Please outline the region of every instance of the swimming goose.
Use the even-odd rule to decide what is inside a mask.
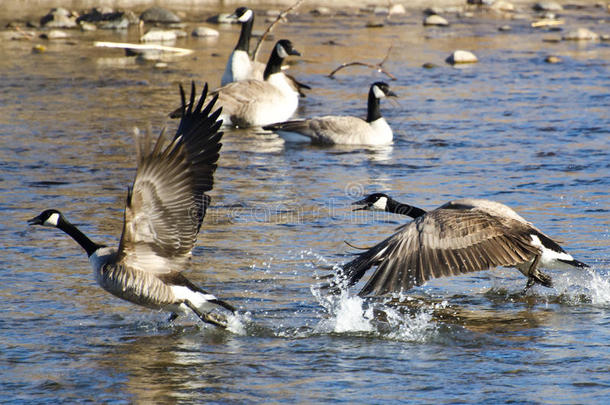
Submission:
[[[212,112],[216,99],[212,99],[203,109],[207,91],[207,84],[196,107],[185,108],[185,96],[181,85],[182,109],[182,118],[173,140],[167,138],[163,131],[155,143],[149,133],[136,137],[137,161],[137,172],[132,186],[128,189],[122,234],[118,249],[93,242],[57,210],[49,209],[29,221],[29,224],[59,228],[73,238],[87,253],[97,282],[107,291],[120,298],[149,308],[166,310],[172,313],[170,320],[174,320],[179,314],[194,312],[202,321],[226,328],[226,320],[221,315],[208,312],[215,308],[223,308],[232,312],[236,311],[232,306],[193,284],[181,272],[187,265],[210,199],[204,192],[211,190],[223,133],[218,131],[221,123],[217,120],[221,110]],[[189,105],[194,106],[195,88],[193,83]]]
[[[298,107],[298,93],[292,89],[281,70],[282,61],[289,55],[300,55],[289,40],[284,39],[277,42],[271,54],[264,73],[264,80],[249,79],[231,83],[218,89],[211,93],[209,97],[218,96],[218,103],[223,109],[221,116],[225,124],[241,127],[263,126],[279,120],[285,120],[291,117]]]
[[[400,227],[395,234],[359,255],[353,260],[342,267],[338,274],[340,281],[332,284],[335,289],[345,280],[349,286],[357,283],[371,267],[376,266],[376,270],[360,292],[359,295],[378,295],[409,290],[414,286],[423,284],[429,279],[488,269],[499,266],[515,267],[528,278],[524,293],[536,283],[549,287],[553,286],[551,276],[539,271],[540,267],[554,269],[583,268],[588,266],[569,255],[557,243],[504,204],[482,199],[464,199],[451,201],[429,212],[413,206],[397,202],[385,194],[377,193],[353,204],[364,205],[358,209],[379,210],[411,216],[415,220]]]
[[[380,99],[386,97],[397,97],[383,81],[371,84],[368,96],[368,110],[366,120],[351,116],[325,116],[301,120],[296,120],[276,123],[263,127],[267,130],[275,131],[288,142],[310,142],[314,144],[331,145],[337,144],[356,145],[380,145],[391,144],[393,137],[392,130],[380,112]]]
[[[253,78],[252,63],[249,54],[249,45],[254,19],[254,14],[252,10],[246,7],[238,7],[230,17],[235,18],[241,25],[241,32],[236,46],[230,56],[223,75],[221,81],[222,86],[232,82]],[[262,71],[260,74],[260,80],[262,80]]]
[[[241,30],[238,42],[233,52],[231,53],[221,80],[221,86],[237,81],[249,79],[264,80],[264,73],[266,65],[260,62],[251,60],[249,56],[249,47],[254,19],[254,11],[247,7],[238,7],[230,17],[241,23]],[[311,87],[299,81],[292,76],[282,72],[290,87],[302,97],[307,97],[303,90],[307,89],[310,91]]]

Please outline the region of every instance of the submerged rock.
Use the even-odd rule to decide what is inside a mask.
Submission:
[[[220,33],[216,30],[212,28],[201,26],[202,27],[197,27],[193,30],[192,35],[192,36],[197,37],[218,37]]]
[[[121,30],[126,29],[128,28],[130,24],[129,19],[125,16],[123,16],[118,19],[109,21],[100,25],[101,30],[102,29],[111,30]]]
[[[332,15],[332,11],[330,8],[326,7],[318,7],[310,11],[310,15],[311,14],[315,16],[328,16]]]
[[[140,15],[140,19],[145,22],[162,23],[180,23],[181,21],[177,15],[170,11],[161,7],[154,6],[146,10]]]
[[[41,34],[40,37],[41,38],[49,40],[61,39],[65,39],[69,37],[69,35],[65,32],[60,30],[54,29],[47,32]]]
[[[563,10],[563,8],[559,3],[552,1],[540,1],[542,2],[538,2],[533,5],[533,9],[536,11],[559,11]]]
[[[504,32],[513,30],[511,29],[513,28],[509,25],[504,25],[500,27],[499,26],[498,30]]]
[[[65,29],[70,28],[77,28],[76,17],[71,12],[66,9],[62,8],[53,8],[48,14],[41,18],[40,25],[49,28],[61,28]]]
[[[139,39],[142,42],[172,42],[177,39],[177,35],[175,31],[171,30],[151,29]]]
[[[406,10],[405,7],[401,4],[394,4],[389,8],[388,13],[391,15],[402,15],[406,14]]]
[[[545,62],[548,63],[552,64],[559,63],[562,61],[558,56],[550,55],[545,58]]]
[[[568,32],[561,38],[564,40],[578,40],[576,41],[585,40],[598,40],[600,35],[586,28],[581,28]]]
[[[444,18],[443,17],[436,14],[433,14],[426,16],[423,21],[423,25],[426,26],[448,26],[449,22]]]
[[[472,52],[461,50],[455,50],[450,56],[446,58],[446,62],[453,65],[456,64],[460,64],[477,63],[478,59]]]

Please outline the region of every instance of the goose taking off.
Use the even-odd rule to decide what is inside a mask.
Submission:
[[[241,24],[241,32],[236,46],[230,56],[221,80],[221,87],[233,82],[250,79],[264,80],[264,73],[266,65],[260,62],[251,60],[249,54],[249,45],[251,37],[254,20],[254,11],[247,7],[238,7],[230,17]],[[282,73],[290,86],[302,97],[305,97],[304,89],[311,89],[311,87],[296,80],[293,76]]]
[[[396,97],[395,93],[390,90],[389,85],[383,82],[376,82],[371,85],[368,95],[368,108],[366,120],[351,116],[325,116],[308,119],[280,122],[265,126],[264,129],[274,131],[287,141],[292,142],[310,142],[314,144],[327,145],[341,144],[350,145],[382,145],[391,144],[393,137],[392,130],[380,112],[380,99],[386,97]]]
[[[379,295],[405,291],[430,279],[489,269],[498,266],[515,267],[528,278],[524,293],[536,283],[549,287],[553,286],[551,277],[540,271],[539,267],[562,269],[589,267],[585,263],[575,260],[554,241],[507,206],[497,202],[480,199],[463,199],[449,202],[429,212],[394,200],[385,194],[377,193],[353,204],[364,205],[357,209],[378,210],[411,216],[415,220],[400,227],[395,234],[357,256],[354,260],[344,265],[338,273],[339,281],[331,284],[335,290],[345,282],[349,285],[356,284],[371,267],[376,266],[376,270],[359,293],[361,295]]]
[[[195,88],[193,83],[190,98],[190,108],[186,108],[184,90],[180,87],[182,101],[181,120],[175,136],[169,140],[163,131],[155,143],[149,133],[136,137],[137,161],[137,171],[132,187],[128,189],[122,234],[118,249],[98,244],[92,241],[64,217],[59,211],[52,209],[43,211],[40,215],[28,221],[32,225],[39,225],[59,228],[73,238],[86,251],[97,281],[105,290],[122,299],[150,308],[171,311],[171,321],[180,314],[193,311],[202,321],[226,328],[226,320],[218,314],[210,313],[212,309],[220,307],[232,312],[236,311],[232,306],[195,286],[181,272],[187,265],[210,199],[204,192],[212,190],[214,174],[221,144],[222,132],[217,131],[222,123],[217,120],[221,109],[212,112],[216,98],[203,107],[207,92],[207,84],[194,110]]]

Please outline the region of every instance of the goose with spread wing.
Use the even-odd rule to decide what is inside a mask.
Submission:
[[[528,278],[524,293],[536,283],[548,287],[552,287],[552,279],[539,268],[559,269],[582,268],[589,266],[576,260],[557,243],[506,205],[497,202],[481,199],[462,199],[449,202],[431,211],[395,201],[386,194],[376,193],[354,203],[363,206],[357,209],[378,210],[410,216],[415,220],[400,227],[396,233],[373,247],[361,253],[353,260],[342,266],[337,275],[339,279],[331,283],[335,290],[344,284],[352,285],[358,282],[371,267],[377,268],[358,294],[363,295],[380,295],[406,291],[431,279],[490,269],[498,266],[515,267]]]
[[[93,268],[96,281],[107,291],[120,298],[150,308],[171,311],[171,321],[181,314],[194,312],[202,321],[226,328],[226,318],[221,312],[235,312],[234,307],[196,286],[181,273],[187,266],[210,199],[205,193],[211,189],[221,146],[220,109],[213,111],[216,97],[203,106],[207,93],[207,84],[196,106],[194,83],[191,90],[190,105],[187,109],[184,91],[180,86],[182,102],[180,125],[173,139],[168,139],[163,131],[155,142],[149,133],[136,137],[137,157],[137,170],[133,185],[129,188],[125,207],[123,230],[118,249],[95,243],[65,218],[60,211],[53,209],[46,210],[36,217],[28,221],[30,225],[39,225],[58,228],[73,238],[85,251]],[[220,313],[211,311],[220,308]]]

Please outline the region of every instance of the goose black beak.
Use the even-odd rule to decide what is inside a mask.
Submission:
[[[300,52],[295,49],[292,49],[289,53],[289,55],[298,56],[302,56]]]
[[[42,225],[43,222],[39,215],[36,217],[32,218],[27,221],[28,225]]]
[[[369,210],[370,208],[370,207],[366,201],[367,200],[363,199],[352,203],[351,205],[363,205],[360,207],[355,208],[351,211],[365,210]]]

